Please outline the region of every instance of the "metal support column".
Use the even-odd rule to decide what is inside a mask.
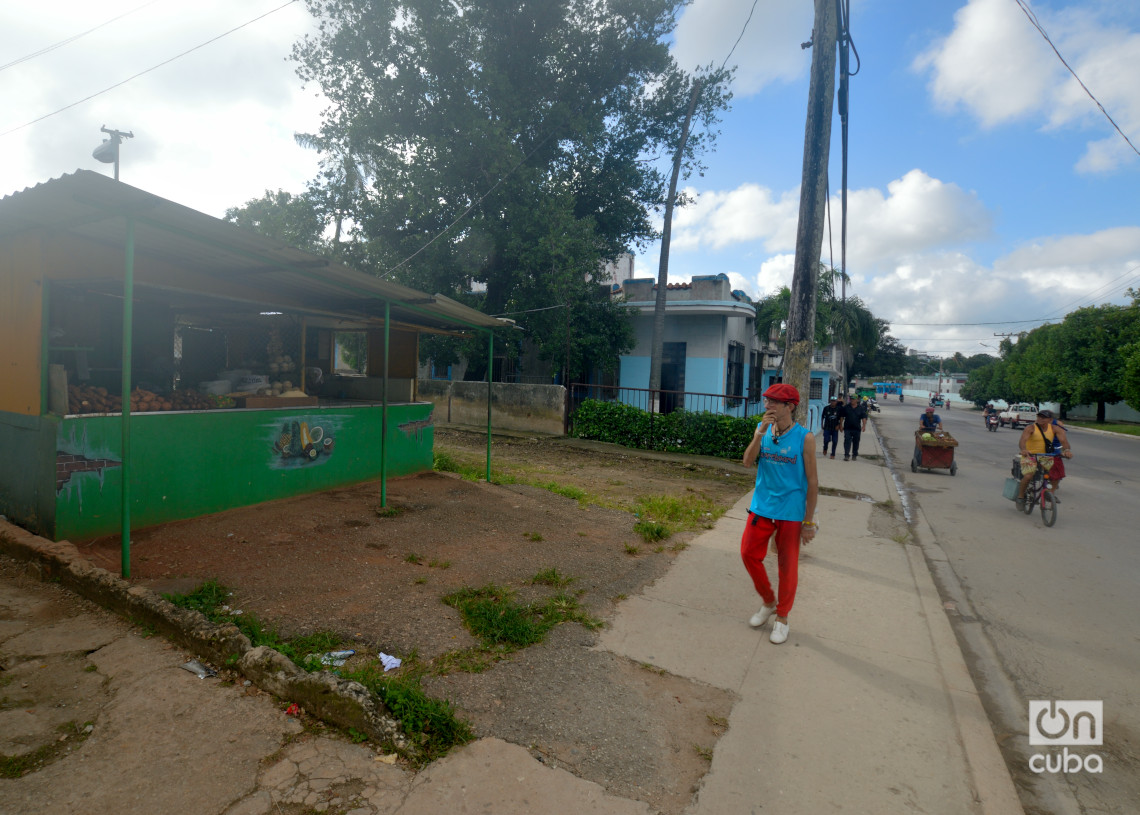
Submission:
[[[130,578],[130,489],[132,470],[130,459],[130,429],[131,421],[130,406],[133,329],[133,289],[135,234],[135,223],[133,218],[128,218],[126,234],[123,307],[123,338],[121,390],[122,394],[121,427],[121,465],[120,470],[122,483],[121,528],[121,573],[123,578]]]
[[[491,451],[492,429],[492,397],[493,365],[493,331],[488,331],[487,401],[487,444],[486,467],[486,481],[491,482]]]
[[[382,384],[382,428],[380,474],[381,488],[381,508],[387,507],[386,494],[386,475],[388,428],[388,405],[390,321],[390,301],[385,300],[384,345],[383,379]]]

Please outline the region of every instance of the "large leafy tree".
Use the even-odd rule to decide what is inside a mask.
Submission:
[[[671,59],[666,41],[683,0],[306,0],[321,29],[293,49],[302,79],[319,84],[330,101],[319,132],[300,137],[323,154],[323,172],[313,191],[340,225],[355,263],[416,288],[453,294],[478,289],[477,305],[490,314],[511,313],[550,360],[566,357],[566,319],[537,310],[568,305],[571,358],[597,357],[599,338],[607,339],[609,359],[632,345],[632,335],[617,306],[596,297],[595,279],[606,260],[654,238],[653,212],[665,203],[665,178],[655,157],[670,157],[691,84]],[[715,134],[707,130],[688,142],[690,168]],[[722,81],[704,96],[709,113],[728,103]],[[601,314],[615,329],[599,334],[579,318]],[[562,334],[550,329],[561,320]]]
[[[1140,339],[1140,320],[1134,307],[1106,305],[1080,309],[1067,315],[1062,325],[1057,340],[1061,365],[1057,375],[1067,404],[1097,404],[1097,421],[1104,422],[1107,404],[1121,400],[1124,396],[1122,388],[1126,358],[1121,349]]]
[[[851,377],[900,377],[907,373],[912,360],[907,353],[907,348],[886,331],[885,323],[877,344],[870,354],[861,349],[855,353],[850,372]]]
[[[267,190],[261,198],[249,200],[244,206],[227,209],[224,216],[225,220],[284,242],[295,247],[315,252],[324,252],[329,248],[323,237],[325,222],[317,204],[309,194],[295,195],[282,190],[272,192]]]

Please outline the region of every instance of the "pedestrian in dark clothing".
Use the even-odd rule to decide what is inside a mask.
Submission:
[[[842,408],[840,429],[843,433],[845,460],[857,460],[861,434],[865,430],[868,416],[866,408],[860,404],[857,396],[851,395],[847,405]]]
[[[823,408],[821,415],[821,427],[823,434],[823,455],[828,455],[828,445],[831,445],[830,457],[834,459],[839,437],[840,413],[843,409],[843,403],[841,397],[836,396],[833,401]]]

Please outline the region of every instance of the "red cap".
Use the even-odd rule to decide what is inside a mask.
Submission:
[[[763,394],[764,398],[772,399],[778,401],[787,402],[798,405],[800,400],[800,395],[798,390],[794,387],[788,384],[782,383],[778,383],[769,387]]]
[[[931,406],[926,408],[926,412],[931,413],[935,412],[935,408]]]

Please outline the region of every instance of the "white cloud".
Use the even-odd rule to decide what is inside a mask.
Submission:
[[[1015,248],[988,265],[971,257],[975,242],[986,248],[994,239],[992,215],[978,196],[916,169],[889,183],[885,189],[857,189],[850,193],[848,270],[853,282],[848,292],[862,298],[876,315],[892,323],[892,334],[909,345],[936,353],[960,350],[968,354],[982,350],[977,342],[991,339],[994,331],[1034,328],[1041,317],[1061,318],[1066,310],[1086,304],[1120,300],[1126,285],[1140,283],[1140,227],[1111,228],[1086,235],[1045,236]],[[670,266],[670,280],[678,282],[697,274],[728,273],[733,285],[759,299],[791,283],[794,265],[794,238],[799,209],[796,190],[778,195],[753,183],[727,191],[690,192],[697,202],[678,220]],[[656,276],[657,254],[638,260],[639,275]],[[839,199],[832,200],[832,215],[838,219]],[[999,326],[975,325],[1003,321]],[[825,238],[824,259],[829,255]]]
[[[1047,46],[1012,0],[972,0],[955,13],[955,30],[918,57],[913,65],[919,70],[931,70],[930,90],[937,105],[948,110],[965,107],[987,127],[1039,111],[1047,101],[1049,89],[1057,81]]]
[[[692,250],[705,246],[717,249],[739,243],[761,240],[769,251],[794,248],[796,224],[798,213],[798,189],[776,196],[768,189],[753,183],[747,183],[726,192],[711,191],[700,192],[690,186],[685,192],[695,202],[674,212],[672,247],[678,251]]]
[[[991,216],[975,195],[966,192],[954,184],[940,181],[916,169],[887,185],[887,196],[877,189],[854,190],[848,193],[849,219],[849,267],[865,266],[872,269],[887,259],[944,247],[955,246],[989,237],[992,224]],[[832,212],[838,212],[839,207],[837,199],[832,202]]]
[[[758,0],[751,20],[729,61],[729,67],[736,65],[738,69],[733,86],[734,92],[740,96],[753,95],[771,83],[792,81],[804,75],[810,63],[810,52],[800,49],[800,43],[810,38],[813,13],[811,3],[790,3],[785,0]],[[672,53],[686,71],[710,64],[719,67],[724,61],[748,19],[749,4],[731,0],[696,0],[686,8],[677,25]]]
[[[875,266],[883,259],[938,247],[953,246],[989,237],[992,219],[977,197],[950,183],[940,181],[919,170],[913,170],[888,185],[886,194],[876,188],[849,191],[849,265]],[[686,191],[695,203],[674,213],[672,251],[682,252],[707,248],[717,251],[736,245],[758,242],[766,253],[794,251],[798,224],[799,188],[778,194],[759,185],[747,183],[729,191]],[[839,220],[840,196],[832,196],[831,217]]]
[[[929,90],[936,105],[946,111],[965,109],[987,129],[1017,120],[1037,121],[1043,128],[1082,127],[1111,132],[1109,137],[1091,140],[1075,166],[1080,172],[1108,172],[1137,156],[1118,135],[1079,82],[1072,76],[1016,3],[1005,0],[971,0],[955,14],[955,29],[918,57],[911,67],[930,73]],[[1140,84],[1135,82],[1135,72],[1128,67],[1140,63],[1140,36],[1117,23],[1104,23],[1088,9],[1071,7],[1050,15],[1041,9],[1036,17],[1071,67],[1127,135],[1140,134]]]
[[[82,168],[110,174],[112,169],[90,157],[103,136],[100,125],[135,133],[121,148],[121,180],[216,216],[270,189],[300,190],[317,173],[317,155],[294,145],[293,133],[317,128],[321,106],[314,89],[304,90],[288,57],[292,44],[315,24],[302,4],[294,4],[114,89],[0,138],[7,160],[0,167],[0,196]],[[69,44],[0,72],[0,94],[6,101],[0,113],[0,132],[10,130],[96,93],[209,40],[281,4],[272,0],[235,4],[212,0],[201,0],[192,7],[157,3],[109,24]],[[89,29],[140,5],[136,0],[108,0],[102,3],[57,2],[50,17],[10,3],[0,13],[0,51],[14,58],[45,48],[72,33]]]
[[[892,335],[937,352],[945,347],[940,342],[958,343],[952,350],[966,350],[994,331],[1016,331],[1035,327],[1044,318],[1059,321],[1068,311],[1082,306],[1122,300],[1123,289],[1140,278],[1140,226],[1104,230],[1092,234],[1045,237],[1013,250],[986,267],[964,254],[931,252],[899,259],[858,282],[855,288],[876,315],[892,322]],[[1018,321],[996,326],[969,325],[988,321]]]

